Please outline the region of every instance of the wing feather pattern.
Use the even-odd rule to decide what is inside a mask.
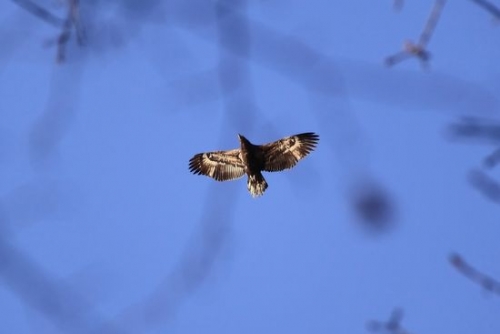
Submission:
[[[309,132],[286,137],[274,142],[263,145],[261,147],[264,153],[264,157],[265,161],[263,170],[270,172],[280,171],[294,167],[298,162],[314,150],[319,140],[319,135]]]
[[[190,159],[189,164],[189,168],[192,173],[199,175],[206,175],[218,181],[223,181],[236,179],[243,176],[245,173],[244,165],[240,157],[240,149],[233,149],[235,150],[223,151],[218,151],[202,153],[197,154]]]

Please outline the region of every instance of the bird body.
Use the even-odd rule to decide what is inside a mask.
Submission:
[[[247,187],[253,197],[257,197],[262,195],[269,186],[262,174],[262,171],[272,172],[276,171],[280,171],[294,167],[297,163],[314,149],[320,137],[314,133],[309,132],[286,137],[274,142],[262,145],[255,145],[242,135],[238,135],[240,143],[240,148],[226,151],[217,151],[197,154],[192,157],[189,162],[189,170],[195,174],[208,176],[218,181],[223,181],[236,179],[241,177],[246,174],[248,176]]]

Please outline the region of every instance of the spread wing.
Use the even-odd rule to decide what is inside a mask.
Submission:
[[[233,149],[235,150],[201,153],[197,154],[190,159],[189,164],[189,168],[192,173],[199,175],[206,175],[218,181],[224,181],[238,178],[244,175],[245,171],[243,163],[240,157],[240,149]]]
[[[296,165],[298,161],[302,159],[315,149],[320,137],[314,133],[310,132],[308,133],[303,133],[281,139],[277,141],[260,146],[263,152],[265,162],[263,170],[270,172],[279,171],[291,168]]]

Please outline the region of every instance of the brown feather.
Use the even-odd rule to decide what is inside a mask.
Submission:
[[[315,133],[309,132],[286,137],[274,142],[262,145],[254,145],[243,136],[239,134],[240,148],[227,151],[216,151],[196,154],[189,160],[189,170],[193,173],[199,175],[205,175],[219,181],[223,181],[235,179],[247,174],[247,188],[253,197],[257,197],[262,195],[268,187],[267,183],[261,172],[266,171],[273,172],[291,168],[307,155],[314,150],[319,140],[319,136]]]
[[[263,170],[269,172],[280,171],[294,167],[298,162],[314,150],[319,140],[319,136],[317,134],[309,132],[311,133],[304,133],[284,138],[277,141],[260,146],[264,153],[264,159],[265,161]]]
[[[197,154],[190,159],[189,166],[190,171],[198,175],[205,175],[213,178],[218,181],[223,181],[235,179],[241,177],[245,174],[245,169],[240,157],[240,149],[233,149],[235,150],[223,151],[217,151]]]

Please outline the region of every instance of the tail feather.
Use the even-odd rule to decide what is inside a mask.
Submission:
[[[249,191],[253,197],[257,197],[262,196],[265,190],[267,189],[268,185],[261,173],[256,173],[258,174],[252,174],[248,176],[247,187]]]

